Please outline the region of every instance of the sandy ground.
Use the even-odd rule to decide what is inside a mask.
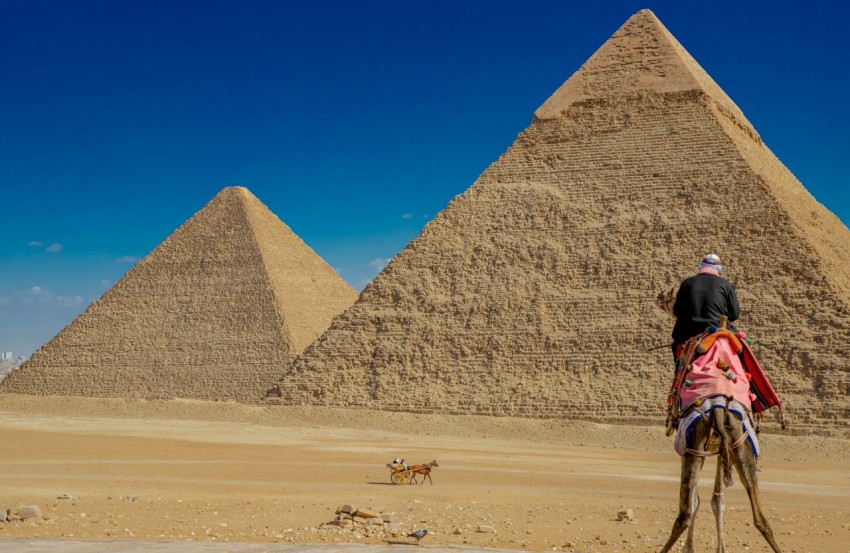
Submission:
[[[661,427],[628,427],[564,421],[534,421],[504,418],[424,416],[338,409],[267,407],[188,401],[156,402],[0,395],[0,508],[18,503],[39,505],[47,520],[0,524],[1,538],[215,541],[313,543],[414,543],[404,534],[418,528],[430,529],[421,546],[475,547],[592,552],[656,552],[666,540],[676,511],[680,463]],[[784,552],[846,553],[850,539],[850,441],[843,439],[762,434],[761,484],[764,507]],[[727,492],[726,536],[731,551],[770,551],[752,524],[747,495],[737,481]],[[394,526],[374,529],[322,527],[343,503],[390,513]],[[391,485],[385,463],[397,456],[413,462],[438,461],[431,485]],[[705,503],[697,523],[697,537],[707,552],[715,550],[714,524],[709,505],[715,460],[709,460],[700,489]],[[635,520],[617,522],[618,510],[632,508]],[[496,532],[478,532],[479,526],[490,526]]]

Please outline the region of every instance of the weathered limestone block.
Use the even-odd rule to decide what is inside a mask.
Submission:
[[[40,520],[44,518],[41,509],[37,506],[23,506],[15,513],[20,520],[24,521],[32,519]]]

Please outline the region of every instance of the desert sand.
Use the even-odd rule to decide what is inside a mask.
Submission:
[[[421,547],[481,547],[592,552],[656,552],[668,536],[677,506],[679,460],[660,426],[616,426],[584,422],[461,416],[418,415],[315,407],[262,406],[182,400],[156,401],[4,395],[0,396],[0,442],[3,446],[0,498],[3,508],[16,503],[39,505],[47,520],[0,524],[0,537],[8,539],[186,540],[230,542],[345,543],[381,544],[414,542],[404,534],[421,527],[430,530]],[[761,483],[763,503],[781,547],[787,552],[846,553],[850,532],[850,443],[846,439],[762,433]],[[731,551],[769,551],[752,524],[746,492],[737,481],[727,492],[726,535]],[[343,503],[392,514],[395,531],[322,527]],[[439,461],[430,485],[391,485],[385,463],[398,455],[410,462]],[[714,459],[707,461],[700,493],[704,499],[696,534],[706,550],[714,550],[714,525],[709,505]],[[633,509],[634,521],[617,521],[618,510]],[[479,526],[491,526],[494,532],[477,532]]]

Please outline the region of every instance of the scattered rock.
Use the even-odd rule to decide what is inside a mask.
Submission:
[[[330,529],[334,527],[346,527],[353,531],[355,539],[361,531],[373,536],[376,533],[384,535],[389,534],[396,538],[399,531],[399,525],[392,522],[392,513],[384,513],[382,509],[365,508],[361,509],[346,504],[337,508],[335,519],[322,525],[318,528]]]
[[[463,530],[460,528],[454,528],[456,529],[452,532],[456,535],[461,535],[463,534]]]
[[[337,509],[335,514],[345,513],[346,514],[352,514],[358,510],[350,505],[346,504]]]
[[[477,528],[477,532],[486,533],[496,533],[495,529],[493,526],[485,525],[479,525]]]
[[[353,523],[351,519],[336,519],[326,523],[327,525],[340,526],[351,526]]]
[[[618,514],[617,520],[622,522],[623,521],[630,521],[634,520],[634,515],[633,510],[629,508],[630,509],[620,510]]]

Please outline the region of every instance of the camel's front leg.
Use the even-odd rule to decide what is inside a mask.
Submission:
[[[682,458],[682,467],[679,506],[679,513],[674,523],[670,537],[662,549],[660,553],[668,553],[688,526],[693,526],[693,518],[698,507],[697,484],[704,459],[693,455],[687,455]],[[684,551],[688,553],[689,544],[687,541]],[[690,545],[692,551],[692,543]]]
[[[723,531],[723,517],[725,510],[723,491],[722,463],[720,458],[717,459],[717,467],[713,494],[711,504],[716,521],[717,533],[717,553],[726,553]]]

